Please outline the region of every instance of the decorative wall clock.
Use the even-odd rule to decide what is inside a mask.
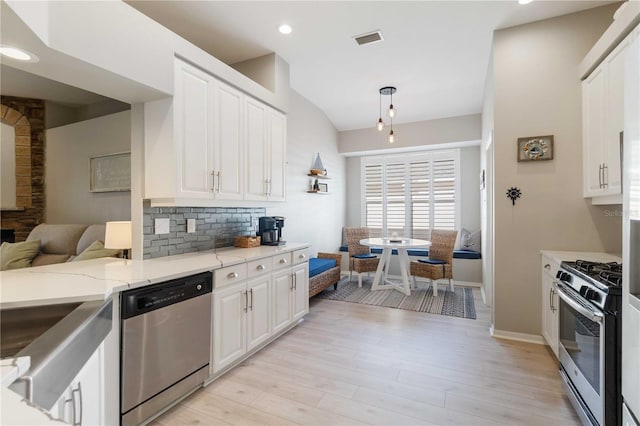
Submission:
[[[517,143],[517,158],[519,162],[524,161],[536,161],[549,160],[553,159],[553,153],[554,135],[547,135],[545,136],[538,136],[518,138]]]

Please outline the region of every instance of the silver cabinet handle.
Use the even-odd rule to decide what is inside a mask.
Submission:
[[[253,308],[253,289],[251,288],[249,292],[250,292],[250,303],[249,308],[252,312]]]
[[[83,410],[82,391],[80,382],[77,383],[77,388],[72,390],[73,408],[73,420],[74,418],[73,425],[76,426],[81,426],[82,424]],[[76,412],[76,404],[74,395],[78,395],[78,403],[77,405],[78,409]],[[76,413],[79,412],[79,415]]]
[[[248,293],[249,292],[245,291],[244,292],[245,299],[244,312],[247,312],[248,308]]]
[[[232,272],[227,275],[227,278],[231,279],[236,278],[238,278],[239,274],[235,272]]]
[[[219,170],[217,173],[218,180],[216,192],[219,193],[220,193],[221,187],[221,173]]]
[[[603,169],[602,173],[603,179],[603,186],[604,188],[608,187],[608,167],[605,162],[604,164],[603,162]]]
[[[283,258],[284,259],[280,259],[279,263],[282,264],[286,264],[287,262],[287,260]]]
[[[257,265],[256,269],[260,271],[263,270],[265,270],[265,265],[260,264],[258,265]]]
[[[214,192],[215,190],[215,170],[213,170],[211,171],[212,181],[211,192]]]
[[[545,269],[549,270],[550,268],[550,264],[545,264],[544,267]]]

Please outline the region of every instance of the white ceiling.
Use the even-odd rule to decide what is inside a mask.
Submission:
[[[230,64],[275,52],[289,63],[292,88],[323,110],[339,131],[374,126],[379,114],[378,89],[391,84],[399,89],[392,100],[399,113],[393,122],[400,123],[477,113],[481,111],[484,83],[489,59],[493,30],[499,29],[613,3],[612,1],[539,0],[523,7],[515,0],[473,1],[260,1],[126,1],[137,9],[210,53],[224,62]],[[359,47],[351,37],[373,30],[381,30],[385,41]],[[277,32],[278,25],[286,22],[293,27],[293,33],[286,37]]]

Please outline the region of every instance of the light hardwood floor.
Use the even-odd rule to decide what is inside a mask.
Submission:
[[[553,355],[547,347],[492,338],[488,333],[490,312],[482,303],[478,289],[473,289],[478,320],[464,319],[314,298],[310,302],[310,312],[303,323],[207,387],[198,391],[156,420],[154,425],[471,425],[578,425],[579,421],[564,394]]]

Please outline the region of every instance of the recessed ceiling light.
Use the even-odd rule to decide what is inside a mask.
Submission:
[[[531,3],[534,0],[518,0],[519,4],[524,5]]]
[[[25,50],[11,46],[1,45],[0,48],[0,54],[7,57],[17,60],[25,62],[38,62],[39,58],[34,54]]]
[[[292,32],[292,28],[290,25],[286,24],[283,24],[278,27],[278,31],[282,34],[288,35],[289,34]]]

